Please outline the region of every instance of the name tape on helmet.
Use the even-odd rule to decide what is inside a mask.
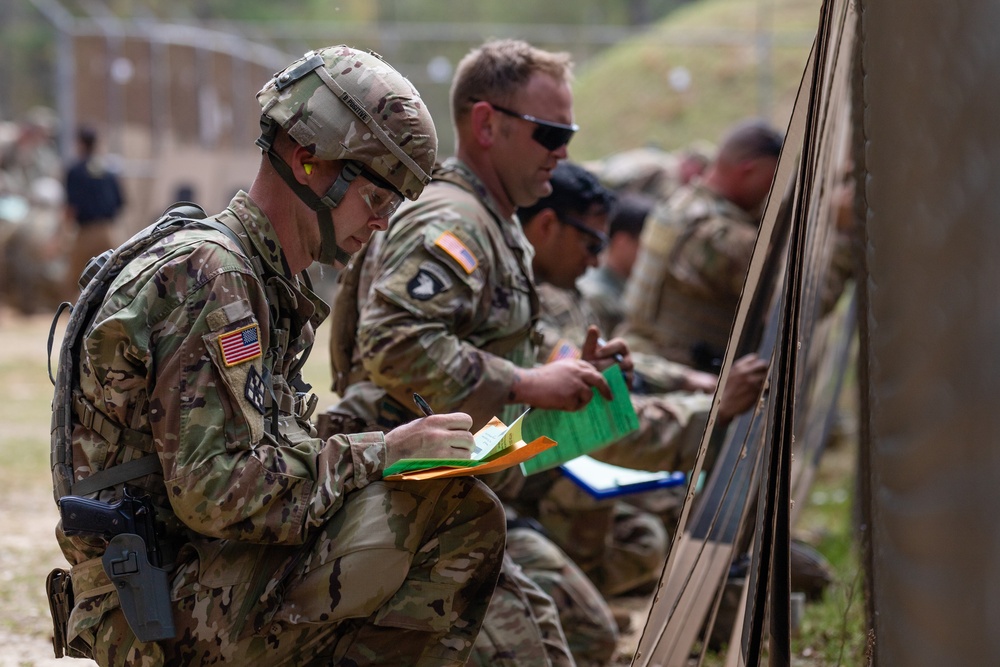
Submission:
[[[371,116],[358,102],[355,98],[345,91],[341,94],[340,98],[351,110],[356,115],[364,122],[367,124],[370,120]]]

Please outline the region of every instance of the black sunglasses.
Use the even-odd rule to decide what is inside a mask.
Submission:
[[[495,110],[506,115],[533,123],[537,126],[532,134],[533,139],[548,150],[554,151],[568,144],[575,133],[579,130],[579,126],[575,124],[568,125],[540,119],[530,115],[518,113],[490,102],[486,102]],[[470,98],[471,102],[476,103],[484,100]]]
[[[566,215],[558,217],[560,221],[574,228],[588,236],[594,239],[586,246],[589,253],[597,257],[609,244],[609,237],[604,233],[586,226],[583,222],[575,218]]]

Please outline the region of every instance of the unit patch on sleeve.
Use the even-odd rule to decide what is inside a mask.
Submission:
[[[244,388],[244,394],[249,403],[262,415],[266,414],[265,403],[265,384],[261,375],[256,369],[254,365],[250,365]]]
[[[223,361],[227,368],[262,356],[259,333],[259,327],[257,322],[247,326],[219,336],[218,341],[221,349]]]
[[[411,298],[422,301],[428,300],[440,293],[452,287],[452,278],[439,266],[425,261],[419,266],[417,274],[407,283],[407,291]]]
[[[478,267],[478,262],[476,258],[468,248],[456,235],[451,232],[444,232],[434,243],[443,250],[457,262],[469,275]]]

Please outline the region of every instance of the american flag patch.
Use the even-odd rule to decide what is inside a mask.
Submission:
[[[259,337],[259,325],[255,323],[222,335],[218,339],[225,366],[229,367],[258,357],[262,355]]]
[[[547,363],[564,359],[578,359],[581,355],[580,350],[571,342],[565,339],[560,339],[557,344],[548,357]]]
[[[434,243],[441,248],[449,255],[458,262],[469,275],[475,270],[478,265],[478,261],[468,248],[451,232],[444,232]]]

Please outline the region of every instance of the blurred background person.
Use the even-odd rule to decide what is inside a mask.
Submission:
[[[724,353],[757,236],[761,209],[769,193],[784,135],[764,120],[750,119],[734,125],[724,136],[717,154],[702,178],[678,189],[669,199],[659,202],[646,220],[637,261],[625,291],[626,320],[616,333],[628,340],[633,352],[654,354],[709,373],[717,373]]]
[[[73,228],[75,240],[70,247],[67,276],[67,297],[74,300],[79,292],[78,281],[88,261],[93,257],[115,246],[115,221],[125,202],[118,175],[110,169],[96,151],[98,136],[93,127],[81,126],[77,133],[78,158],[66,172],[66,220]]]
[[[625,193],[617,199],[609,218],[608,245],[601,257],[599,266],[589,268],[577,282],[577,286],[596,318],[603,335],[610,336],[624,318],[623,300],[626,282],[630,275],[639,251],[641,234],[646,218],[656,203],[652,198],[638,193]]]

